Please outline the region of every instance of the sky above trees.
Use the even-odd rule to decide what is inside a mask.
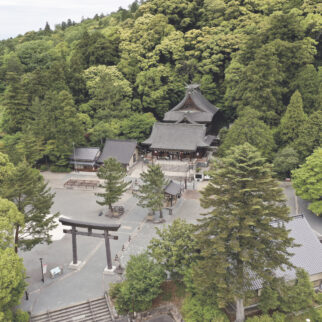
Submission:
[[[0,40],[16,36],[32,30],[38,31],[40,28],[44,28],[47,20],[52,28],[57,24],[70,19],[78,22],[83,18],[93,17],[96,14],[104,13],[105,14],[115,11],[120,7],[127,8],[129,4],[134,0],[51,0],[0,0]]]

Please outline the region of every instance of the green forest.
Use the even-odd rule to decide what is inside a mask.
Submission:
[[[271,162],[275,161],[277,172],[284,176],[304,161],[322,141],[322,0],[149,0],[133,2],[128,9],[121,9],[106,16],[102,14],[78,23],[69,20],[55,26],[47,25],[37,32],[32,31],[18,37],[0,41],[0,75],[1,151],[7,154],[14,165],[25,159],[34,166],[48,164],[60,169],[66,167],[74,146],[101,146],[105,138],[128,138],[142,141],[148,136],[155,121],[162,120],[164,113],[178,103],[184,95],[186,84],[199,83],[203,94],[214,104],[222,110],[230,127],[221,131],[222,144],[220,150],[222,154],[233,145],[248,142],[258,148]]]

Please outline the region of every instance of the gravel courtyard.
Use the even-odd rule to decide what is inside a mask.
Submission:
[[[104,239],[82,236],[77,236],[78,259],[84,263],[80,270],[72,270],[68,268],[72,260],[72,254],[71,235],[61,233],[64,227],[60,226],[54,230],[54,242],[49,245],[39,245],[28,252],[21,252],[27,272],[29,300],[23,298],[21,308],[35,314],[77,303],[85,300],[102,296],[110,283],[120,280],[120,276],[116,274],[102,274],[106,265],[106,260]],[[195,222],[201,210],[198,199],[188,197],[179,199],[171,217],[166,210],[164,214],[166,223],[161,225],[146,222],[147,210],[137,206],[137,201],[130,192],[126,192],[118,204],[124,206],[126,212],[120,219],[114,219],[98,215],[103,208],[96,203],[97,198],[94,193],[99,190],[82,188],[66,189],[63,185],[69,179],[97,180],[96,174],[81,173],[59,174],[46,172],[42,173],[54,192],[56,192],[52,213],[59,212],[63,216],[73,219],[98,223],[117,223],[121,224],[119,231],[113,234],[119,236],[119,240],[111,240],[112,260],[117,253],[123,266],[132,254],[137,254],[145,250],[150,240],[155,234],[155,228],[170,224],[175,218],[183,218],[190,222]],[[63,267],[63,274],[52,280],[49,275],[49,270],[58,266]],[[43,263],[47,265],[47,271],[44,284],[41,280],[41,271],[39,258],[43,258]],[[127,241],[131,235],[131,242]],[[124,244],[125,250],[121,251]],[[113,265],[118,265],[114,261]]]

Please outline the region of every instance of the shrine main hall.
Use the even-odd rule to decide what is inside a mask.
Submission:
[[[196,159],[204,158],[208,153],[212,146],[218,143],[218,132],[223,122],[223,117],[221,111],[207,100],[202,94],[198,84],[187,85],[186,94],[182,101],[164,115],[163,122],[158,122],[154,124],[150,137],[142,143],[152,153],[152,157],[171,160]]]

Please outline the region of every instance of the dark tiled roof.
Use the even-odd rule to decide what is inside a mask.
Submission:
[[[142,143],[150,146],[151,149],[169,150],[186,151],[196,151],[197,147],[208,147],[209,145],[204,141],[205,137],[206,129],[205,125],[201,124],[189,124],[181,123],[177,124],[173,123],[155,123],[153,127],[150,137]]]
[[[133,155],[137,145],[137,141],[133,140],[120,140],[106,139],[106,141],[101,155],[98,160],[99,163],[102,163],[109,158],[115,158],[121,163],[125,165],[129,164],[130,161],[132,156]]]
[[[189,113],[189,117],[192,121],[202,123],[206,123],[210,122],[219,109],[209,102],[201,93],[199,89],[199,84],[193,84],[188,86],[187,85],[187,90],[185,96],[182,101],[173,108],[169,112],[165,113],[164,121],[180,122],[183,114],[187,114],[187,111],[180,110],[185,106],[186,101],[190,98],[199,110],[200,111],[194,111]]]
[[[300,267],[304,269],[311,275],[322,273],[322,245],[310,226],[305,217],[298,216],[293,218],[290,222],[286,224],[286,228],[290,230],[290,237],[294,238],[294,242],[303,246],[293,248],[289,250],[291,252],[295,255],[291,258],[291,262],[297,267]],[[293,276],[291,272],[289,276],[295,278],[295,273],[293,270]]]
[[[176,122],[177,123],[182,123],[184,121],[188,121],[186,122],[192,124],[196,124],[198,123],[194,121],[191,116],[192,116],[192,113],[185,112],[187,113],[180,113],[179,118]]]
[[[302,268],[311,276],[313,275],[322,273],[322,245],[304,216],[293,217],[291,221],[285,224],[286,229],[290,231],[289,236],[293,238],[295,244],[299,244],[301,246],[288,249],[289,252],[294,254],[290,259],[291,262],[295,267]],[[289,269],[285,268],[285,271],[279,270],[276,271],[276,275],[279,277],[283,277],[287,280],[292,280],[296,278],[296,271],[293,269]],[[252,284],[252,289],[260,289],[262,286],[262,280],[254,278]]]
[[[213,135],[207,135],[205,138],[205,142],[210,145],[211,145],[214,140],[217,139],[218,139],[218,137]]]
[[[87,161],[92,162],[96,161],[99,155],[100,151],[98,147],[78,147],[80,148],[75,148],[75,150],[73,154],[71,154],[69,158],[72,160]]]
[[[167,186],[165,187],[164,192],[170,195],[171,195],[175,196],[180,194],[181,190],[181,188],[179,184],[175,183],[171,180]]]

